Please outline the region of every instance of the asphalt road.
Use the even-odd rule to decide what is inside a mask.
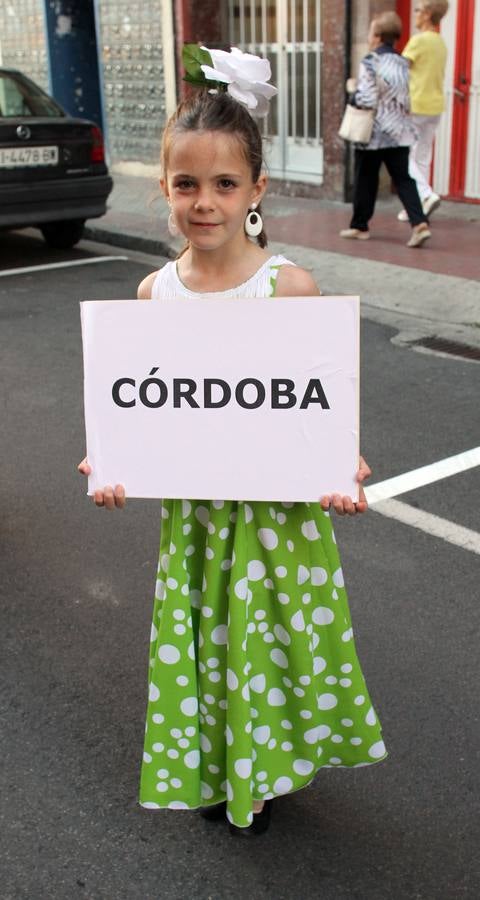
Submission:
[[[2,377],[1,566],[1,732],[0,893],[3,900],[154,900],[268,900],[411,900],[453,900],[479,897],[478,826],[479,768],[478,556],[372,511],[360,520],[341,520],[337,524],[359,653],[390,753],[387,762],[360,770],[325,770],[307,790],[277,800],[269,833],[253,842],[234,840],[222,824],[205,822],[195,812],[141,811],[136,802],[144,717],[148,638],[158,544],[159,503],[132,500],[123,514],[95,509],[75,468],[84,451],[79,299],[131,298],[139,281],[153,267],[137,259],[0,277],[0,338]],[[363,321],[362,445],[377,481],[477,446],[480,365],[393,346],[391,329]],[[479,531],[478,474],[473,470],[402,496],[401,500]],[[0,269],[91,256],[92,248],[54,254],[30,236],[0,235]]]

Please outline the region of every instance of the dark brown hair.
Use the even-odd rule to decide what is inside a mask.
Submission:
[[[381,40],[384,44],[392,45],[400,38],[402,30],[402,23],[400,17],[394,12],[387,11],[374,16],[374,32]]]
[[[262,138],[257,123],[244,107],[224,91],[213,95],[204,90],[199,90],[180,103],[175,112],[168,121],[162,137],[160,160],[163,178],[167,175],[169,154],[175,134],[193,131],[203,131],[221,132],[237,138],[241,144],[247,162],[251,170],[253,184],[257,182],[262,170],[263,160]],[[268,244],[264,228],[257,238],[257,242],[263,248]],[[261,214],[260,204],[255,211]]]

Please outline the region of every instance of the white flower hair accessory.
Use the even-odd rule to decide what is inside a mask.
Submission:
[[[210,91],[226,90],[235,100],[245,106],[254,117],[263,117],[267,115],[270,99],[277,94],[277,89],[268,83],[271,77],[271,68],[268,60],[242,51],[235,47],[229,52],[201,47],[190,44],[183,47],[183,60],[186,72],[186,81],[203,87],[213,82],[215,86]]]

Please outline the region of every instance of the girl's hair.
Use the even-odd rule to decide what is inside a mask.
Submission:
[[[438,25],[447,12],[449,7],[447,0],[424,0],[420,0],[420,5],[423,10],[429,14],[432,25]]]
[[[374,34],[381,38],[381,42],[392,46],[400,37],[402,30],[402,23],[400,18],[396,13],[387,11],[374,16]]]
[[[255,184],[261,174],[263,163],[262,138],[257,124],[244,107],[224,91],[213,95],[204,90],[199,90],[180,103],[175,112],[168,121],[163,134],[161,146],[161,166],[163,178],[167,175],[170,150],[176,134],[197,131],[202,132],[213,131],[235,136],[241,144],[247,162],[251,170],[252,180]],[[257,237],[257,241],[262,248],[268,244],[264,228],[261,232]],[[261,215],[260,204],[255,211]]]

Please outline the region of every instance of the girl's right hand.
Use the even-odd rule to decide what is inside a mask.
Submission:
[[[112,511],[115,507],[122,509],[125,505],[126,500],[125,495],[125,490],[123,485],[116,485],[114,489],[110,486],[105,486],[103,490],[96,490],[94,496],[94,501],[97,506],[106,508]],[[91,475],[91,469],[86,456],[78,466],[78,471],[85,476]]]

